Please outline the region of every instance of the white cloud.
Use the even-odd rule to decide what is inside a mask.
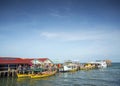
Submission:
[[[65,17],[63,16],[58,13],[50,13],[50,15],[57,17]]]
[[[118,37],[119,33],[117,32],[106,32],[108,33],[104,32],[100,31],[101,32],[97,31],[89,31],[85,32],[69,32],[71,33],[65,32],[42,32],[41,35],[42,36],[48,39],[56,39],[57,41],[57,39],[61,40],[72,41],[87,40],[107,40],[118,39],[119,35]]]
[[[56,33],[54,33],[44,32],[40,34],[43,36],[49,38],[55,38],[59,35]]]
[[[67,16],[71,15],[70,8],[68,7],[65,7],[61,8],[53,8],[55,9],[51,8],[53,9],[49,8],[49,13],[51,16],[58,17],[69,17]]]

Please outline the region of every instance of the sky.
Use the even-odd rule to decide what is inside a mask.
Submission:
[[[55,61],[76,60],[82,62],[87,62],[91,61],[109,59],[113,61],[114,62],[120,62],[120,7],[120,1],[118,0],[0,0],[0,56],[17,57],[31,58],[33,57],[38,58],[42,58],[46,57],[50,59]]]

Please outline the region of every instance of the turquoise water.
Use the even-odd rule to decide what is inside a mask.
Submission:
[[[58,73],[54,76],[48,77],[49,78],[35,79],[27,79],[21,78],[23,79],[13,78],[0,78],[0,86],[120,86],[120,63],[113,63],[112,66],[104,69],[100,69],[85,71],[80,71],[72,73]]]

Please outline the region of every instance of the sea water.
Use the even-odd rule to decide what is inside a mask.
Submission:
[[[62,73],[58,73],[55,75],[50,77],[38,79],[22,78],[0,78],[0,86],[120,86],[120,63],[113,63],[112,66],[102,69],[96,69],[85,71],[86,70],[81,70],[76,72]]]

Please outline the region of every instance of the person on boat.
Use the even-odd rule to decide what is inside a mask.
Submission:
[[[45,64],[45,71],[48,71],[49,67],[49,65],[47,64]]]
[[[56,66],[58,65],[54,65],[53,67],[53,71],[56,71],[58,67]]]
[[[32,65],[31,64],[30,69],[33,75],[34,71],[32,70],[34,70],[34,66]]]
[[[50,65],[48,68],[49,73],[50,72],[52,71],[52,67]]]
[[[54,67],[51,66],[54,66],[50,63],[49,62],[48,68],[48,72],[52,72],[52,68]]]
[[[61,64],[57,64],[57,68],[61,68]]]
[[[20,72],[21,74],[22,68],[22,66],[20,64],[17,69],[19,74]]]
[[[26,66],[23,66],[23,74],[27,73],[26,72]]]

